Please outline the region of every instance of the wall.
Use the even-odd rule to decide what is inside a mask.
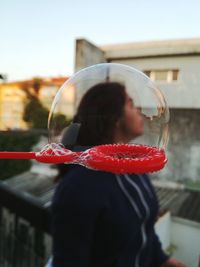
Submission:
[[[116,63],[114,62],[130,65],[142,71],[144,70],[175,69],[179,69],[179,74],[178,81],[174,81],[170,83],[162,82],[157,82],[157,85],[165,95],[169,107],[174,108],[200,108],[200,93],[199,89],[200,85],[199,75],[200,63],[200,56],[194,55],[196,56],[181,56],[150,58],[131,59],[121,60],[116,60],[118,61],[113,60],[110,62]]]
[[[200,56],[175,56],[171,57],[149,58],[118,60],[116,62],[130,65],[142,71],[154,69],[179,69],[179,75],[178,80],[170,83],[162,82],[157,82],[157,86],[161,89],[165,97],[170,110],[170,136],[167,150],[168,162],[166,168],[159,173],[153,174],[160,179],[176,181],[182,181],[191,180],[195,182],[200,180],[200,132],[200,89],[199,71],[200,67]],[[116,60],[112,60],[113,64]]]
[[[22,119],[23,110],[24,110],[25,93],[21,90],[17,84],[6,84],[6,83],[0,85],[0,129],[3,130],[8,129],[27,128],[26,124]]]
[[[166,250],[170,245],[170,241],[171,223],[171,216],[169,212],[163,215],[163,216],[159,218],[155,225],[155,230],[162,244],[163,249]]]
[[[200,224],[178,218],[174,218],[172,219],[171,232],[171,242],[174,246],[175,244],[176,249],[174,253],[174,257],[181,260],[186,263],[187,267],[197,267],[199,262],[200,256]]]
[[[170,213],[168,212],[158,220],[155,226],[156,233],[158,234],[164,250],[172,248],[171,249],[172,256],[179,260],[183,262],[189,267],[197,267],[199,262],[200,256],[200,224],[190,221],[175,217],[171,217]]]
[[[200,180],[200,127],[199,123],[200,113],[200,109],[170,109],[170,116],[169,133],[170,131],[169,141],[167,149],[167,153],[168,161],[166,166],[163,170],[159,172],[154,174],[153,176],[160,179],[167,180],[183,182],[187,182],[189,180],[195,182]]]
[[[93,44],[84,39],[77,39],[76,42],[76,46],[75,65],[75,71],[77,71],[81,69],[98,63],[102,63],[106,61],[104,56],[104,52],[99,48]]]

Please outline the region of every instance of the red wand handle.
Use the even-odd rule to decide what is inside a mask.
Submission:
[[[3,151],[5,152],[0,152],[0,159],[36,159],[36,157],[35,152],[11,152]]]

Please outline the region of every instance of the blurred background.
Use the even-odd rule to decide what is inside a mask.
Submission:
[[[198,267],[200,255],[200,92],[200,19],[199,14],[200,4],[198,0],[184,1],[131,1],[92,1],[36,0],[1,0],[0,17],[1,32],[0,49],[0,151],[39,151],[48,141],[47,121],[50,107],[58,89],[75,72],[83,68],[97,63],[108,62],[127,64],[140,70],[150,77],[164,94],[170,110],[170,135],[167,149],[168,163],[163,170],[151,176],[160,201],[160,216],[156,224],[156,229],[166,251],[175,257],[183,261],[190,267]],[[49,225],[50,217],[49,211],[55,186],[54,179],[57,172],[55,166],[39,164],[34,161],[12,160],[0,160],[0,266],[4,267],[25,266],[42,267],[51,253],[51,237]],[[74,106],[73,90],[71,96],[66,99],[68,105]],[[58,120],[64,120],[62,114],[58,114]]]

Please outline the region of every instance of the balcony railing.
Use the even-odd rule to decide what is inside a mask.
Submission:
[[[51,251],[50,219],[49,207],[27,192],[16,190],[7,183],[8,180],[4,182],[0,181],[0,267],[43,267]],[[47,192],[50,198],[49,188]],[[30,177],[26,178],[30,180]],[[44,201],[49,201],[48,199]]]

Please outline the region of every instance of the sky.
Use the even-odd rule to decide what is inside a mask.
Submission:
[[[29,79],[35,77],[44,77],[67,76],[71,75],[74,71],[75,47],[75,40],[79,38],[86,38],[97,46],[101,45],[145,41],[175,39],[188,38],[200,38],[200,0],[170,0],[166,1],[156,0],[101,0],[101,1],[89,0],[0,0],[0,23],[1,27],[0,42],[0,73],[7,75],[9,81]]]

